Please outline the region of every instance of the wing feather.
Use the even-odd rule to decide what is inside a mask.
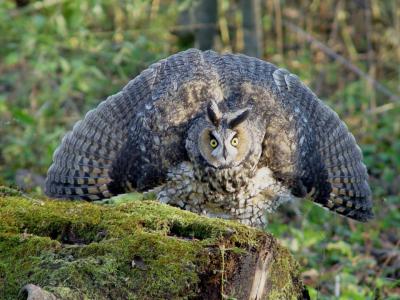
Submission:
[[[71,132],[67,133],[53,156],[53,163],[48,171],[46,183],[46,194],[53,197],[92,200],[104,198],[131,190],[132,188],[141,189],[152,188],[165,180],[168,167],[185,158],[186,153],[182,139],[189,123],[199,112],[204,103],[209,99],[202,91],[210,87],[217,76],[205,62],[201,51],[190,48],[190,50],[173,55],[152,65],[132,80],[118,93],[101,102],[96,109],[89,111],[83,120],[77,122]],[[178,101],[186,97],[187,101]]]
[[[292,154],[297,161],[291,175],[295,177],[300,177],[300,182],[305,183],[308,192],[314,188],[317,192],[313,196],[314,201],[338,213],[361,221],[365,221],[373,217],[372,208],[371,192],[367,181],[368,177],[366,168],[362,161],[362,153],[355,140],[345,124],[336,113],[320,100],[302,83],[295,77],[293,77],[285,71],[278,70],[273,73],[274,81],[280,91],[279,95],[283,102],[288,102],[297,113],[293,119],[292,129],[296,132],[297,139],[292,140],[297,146],[296,152],[304,155]],[[306,140],[307,148],[301,143],[301,139]]]

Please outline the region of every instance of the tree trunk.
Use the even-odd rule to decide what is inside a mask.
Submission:
[[[241,0],[241,6],[243,17],[244,46],[244,51],[246,55],[257,57],[262,57],[263,53],[263,33],[261,11],[261,0]]]
[[[120,204],[102,205],[89,203],[26,198],[22,195],[0,187],[0,299],[16,299],[18,294],[25,299],[163,299],[220,299],[226,297],[241,299],[302,299],[304,291],[297,263],[286,249],[278,244],[270,234],[230,221],[208,218],[152,201],[137,200],[138,195],[125,196],[126,201]]]
[[[217,0],[199,0],[197,4],[194,9],[196,24],[194,24],[195,28],[195,47],[201,50],[206,50],[213,49],[214,44],[214,40],[216,36],[217,32],[217,25],[218,9]]]

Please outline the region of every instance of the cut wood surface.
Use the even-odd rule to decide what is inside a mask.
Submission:
[[[127,195],[121,203],[104,205],[82,202],[58,201],[27,197],[9,189],[0,187],[0,299],[97,299],[302,299],[304,291],[297,264],[288,251],[278,243],[272,235],[234,222],[204,217],[153,201],[137,199],[137,195]]]

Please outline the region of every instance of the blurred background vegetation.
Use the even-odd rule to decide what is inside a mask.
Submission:
[[[360,224],[329,213],[309,203],[287,209],[271,217],[269,228],[292,252],[302,265],[304,278],[313,299],[400,299],[400,51],[400,3],[396,0],[324,0],[253,0],[249,1],[219,0],[151,0],[70,0],[2,0],[0,4],[0,184],[18,187],[27,191],[41,193],[41,187],[54,150],[67,130],[88,111],[109,95],[117,92],[131,79],[152,62],[189,47],[212,48],[218,51],[241,52],[256,56],[288,69],[295,73],[338,113],[345,121],[361,146],[370,175],[375,207],[376,219],[368,224]]]

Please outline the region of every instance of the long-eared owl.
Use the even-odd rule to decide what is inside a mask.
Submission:
[[[364,222],[373,217],[371,196],[366,168],[362,161],[362,154],[353,136],[335,112],[328,107],[294,75],[265,61],[243,55],[225,54],[191,49],[171,56],[152,65],[131,81],[118,93],[111,96],[85,115],[63,139],[54,154],[53,163],[48,172],[45,192],[52,197],[73,199],[96,200],[131,191],[156,191],[159,201],[198,213],[237,220],[245,224],[263,226],[265,212],[272,211],[284,201],[308,197],[318,204],[342,215]]]

